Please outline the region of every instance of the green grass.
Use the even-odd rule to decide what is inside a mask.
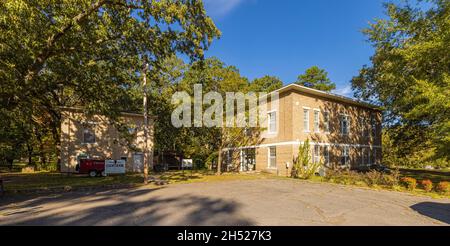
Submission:
[[[4,180],[4,187],[6,192],[9,193],[22,192],[31,190],[42,189],[42,190],[63,188],[69,186],[72,188],[114,185],[133,185],[141,184],[143,180],[141,175],[136,174],[132,174],[93,178],[79,175],[70,175],[59,173],[38,172],[34,173],[10,173],[2,174],[1,176]]]
[[[228,181],[239,180],[249,180],[266,178],[273,177],[268,174],[258,173],[260,174],[254,173],[224,173],[221,175],[215,175],[215,173],[211,171],[208,171],[184,171],[184,173],[181,171],[170,171],[160,174],[153,175],[161,180],[163,180],[171,184],[180,183],[208,182]]]

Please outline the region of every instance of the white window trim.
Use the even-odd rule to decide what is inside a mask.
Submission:
[[[277,134],[278,130],[278,125],[277,123],[278,119],[278,115],[277,110],[272,110],[267,112],[267,128],[268,126],[267,132],[270,134]],[[271,113],[275,113],[275,118],[276,116],[275,123],[275,131],[273,132],[271,131],[270,126],[270,115]]]
[[[303,122],[303,129],[304,127],[303,131],[306,133],[310,133],[310,108],[308,107],[303,107],[303,118],[302,116]],[[305,129],[305,111],[306,109],[308,113],[307,114],[307,129]]]
[[[277,159],[276,152],[276,146],[270,146],[266,149],[268,150],[268,155],[267,168],[270,169],[277,169],[276,164],[276,157]],[[270,163],[271,161],[270,150],[271,148],[275,148],[275,167],[271,167]]]
[[[321,113],[320,109],[313,109],[314,112],[313,116],[314,132],[316,133],[320,133],[320,111]],[[317,122],[317,130],[316,127],[316,118],[315,120],[316,112],[318,117]]]

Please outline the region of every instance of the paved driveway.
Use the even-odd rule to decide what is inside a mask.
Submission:
[[[450,221],[450,200],[438,200],[396,192],[367,190],[330,184],[312,183],[294,180],[266,179],[253,180],[170,185],[157,189],[147,188],[94,192],[74,192],[30,198],[6,198],[0,202],[0,225],[9,225],[14,224],[25,225],[448,225]]]

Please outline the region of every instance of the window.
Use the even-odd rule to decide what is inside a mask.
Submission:
[[[362,136],[367,137],[368,132],[367,131],[366,120],[363,116],[359,117],[359,128]]]
[[[319,128],[319,115],[320,111],[316,110],[314,110],[314,132],[316,132],[316,133],[320,131]]]
[[[303,110],[304,116],[303,114],[304,118],[303,116],[304,124],[304,130],[305,132],[309,132],[309,109],[304,108]]]
[[[325,165],[328,166],[329,166],[330,162],[330,152],[329,150],[330,146],[326,145],[328,146],[324,146],[324,150],[323,152]]]
[[[122,156],[120,159],[125,161],[126,162],[128,158],[126,156]]]
[[[323,128],[324,132],[328,133],[330,132],[329,119],[329,112],[325,112],[323,113],[324,121],[324,126],[323,124],[324,130]]]
[[[368,166],[369,164],[370,156],[368,156],[368,154],[370,151],[370,149],[368,148],[363,148],[365,147],[361,148],[361,165],[364,166]]]
[[[275,112],[270,112],[268,113],[269,119],[268,118],[269,126],[269,131],[270,133],[274,133],[277,132],[276,119],[276,112],[274,111]]]
[[[350,127],[349,116],[347,115],[341,115],[340,123],[341,133],[343,135],[348,135],[350,131]]]
[[[89,128],[84,128],[83,131],[83,143],[88,144],[94,143],[96,142],[95,133],[93,129]]]
[[[344,146],[342,150],[341,159],[341,163],[340,163],[342,166],[347,165],[349,165],[350,160],[349,159],[349,148],[348,146]]]
[[[314,144],[313,155],[313,163],[319,163],[320,161],[320,146],[316,144],[315,146]]]
[[[274,146],[270,147],[269,148],[269,154],[268,152],[269,158],[269,162],[268,164],[269,168],[276,168],[276,147]]]
[[[374,114],[372,113],[370,117],[370,122],[372,133],[372,137],[375,138],[376,136],[377,129],[376,128],[376,122]]]

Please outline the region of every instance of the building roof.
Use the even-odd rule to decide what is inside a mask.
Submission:
[[[381,111],[381,109],[379,106],[362,101],[353,99],[351,98],[340,95],[311,88],[292,83],[270,93],[278,92],[279,93],[294,90],[292,91],[297,91],[302,92],[306,94],[323,97],[326,98],[341,102],[348,103],[354,105]]]

